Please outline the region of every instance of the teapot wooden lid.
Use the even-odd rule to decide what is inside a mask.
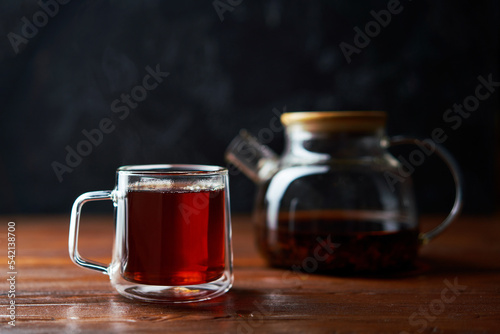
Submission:
[[[387,115],[386,112],[380,111],[316,111],[302,112],[288,112],[281,115],[281,121],[287,128],[298,127],[307,131],[372,131],[385,127]]]

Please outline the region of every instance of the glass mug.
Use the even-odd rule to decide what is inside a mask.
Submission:
[[[144,301],[177,303],[207,300],[221,295],[229,290],[233,282],[229,194],[227,169],[215,166],[193,165],[138,165],[119,167],[116,174],[116,186],[114,190],[88,192],[79,196],[74,203],[71,215],[69,237],[69,253],[73,262],[82,267],[102,272],[109,275],[113,287],[123,296]],[[115,237],[112,259],[110,266],[81,257],[78,250],[78,236],[81,208],[87,201],[112,200],[115,207]]]

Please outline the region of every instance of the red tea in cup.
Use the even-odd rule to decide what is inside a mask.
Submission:
[[[167,285],[171,286],[201,284],[211,282],[223,276],[225,265],[224,232],[225,216],[225,196],[224,189],[201,190],[195,191],[187,189],[177,188],[165,190],[139,186],[127,193],[128,208],[125,247],[127,255],[122,267],[122,275],[126,280],[149,285]]]

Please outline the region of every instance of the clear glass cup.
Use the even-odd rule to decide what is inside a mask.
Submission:
[[[229,192],[227,169],[215,166],[191,165],[139,165],[119,167],[116,174],[116,186],[114,190],[87,192],[77,198],[72,208],[69,237],[69,253],[73,262],[80,266],[108,274],[115,289],[125,297],[144,301],[177,303],[203,301],[222,295],[230,289],[233,279]],[[78,236],[81,208],[87,201],[112,200],[115,207],[115,238],[111,265],[107,265],[81,257],[78,250]]]

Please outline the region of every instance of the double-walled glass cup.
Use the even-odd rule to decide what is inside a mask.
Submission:
[[[69,238],[69,253],[73,262],[82,267],[99,271],[109,275],[112,284],[120,294],[126,297],[146,301],[179,303],[207,300],[223,294],[229,290],[233,281],[229,193],[227,169],[221,167],[196,165],[138,165],[120,167],[116,174],[116,186],[114,190],[89,192],[78,197],[74,203],[71,215]],[[115,207],[115,237],[112,260],[108,266],[82,257],[78,251],[78,236],[81,208],[87,201],[112,200]]]

